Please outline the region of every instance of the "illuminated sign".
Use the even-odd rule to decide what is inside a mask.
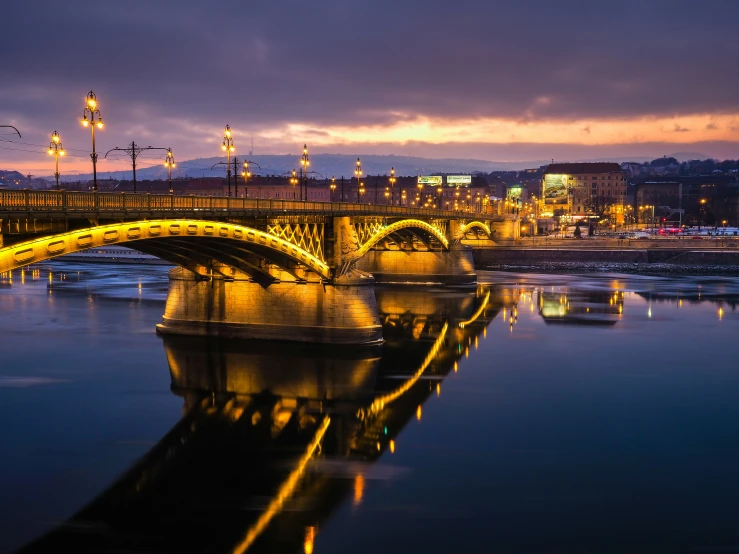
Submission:
[[[510,198],[520,198],[522,193],[522,186],[520,185],[514,185],[507,188],[507,196]]]
[[[437,186],[442,185],[442,176],[418,176],[418,184]]]
[[[470,175],[448,175],[446,181],[448,186],[462,186],[471,184],[472,179]]]
[[[568,188],[568,175],[560,174],[545,174],[543,196],[546,204],[567,204]]]

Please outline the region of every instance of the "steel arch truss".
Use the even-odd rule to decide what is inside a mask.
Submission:
[[[267,232],[297,246],[303,250],[311,254],[322,261],[325,261],[324,250],[324,223],[276,223],[267,225]]]
[[[406,230],[417,237],[424,234],[434,238],[440,243],[445,250],[449,250],[449,242],[442,232],[436,227],[426,222],[413,219],[408,220],[403,220],[384,226],[380,225],[374,234],[361,243],[359,248],[350,254],[345,260],[345,264],[357,261],[381,241],[393,234]],[[428,247],[428,242],[424,241]]]
[[[269,274],[267,266],[271,263],[296,276],[296,268],[305,268],[326,279],[331,278],[331,272],[326,263],[310,252],[274,234],[235,224],[195,220],[179,219],[144,221],[106,225],[50,236],[20,243],[0,249],[0,273],[66,254],[111,245],[125,245],[143,252],[151,253],[175,264],[196,272],[198,266],[212,266],[214,261],[237,268],[249,274],[267,278]],[[267,265],[257,260],[267,260]]]
[[[491,230],[489,226],[482,222],[478,221],[474,221],[461,225],[457,234],[454,238],[459,240],[465,237],[469,232],[473,232],[477,235],[478,231],[484,233],[488,238],[492,238],[493,231]]]

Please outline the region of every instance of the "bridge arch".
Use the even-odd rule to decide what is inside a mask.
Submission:
[[[222,253],[225,265],[231,265],[228,260],[240,260],[248,273],[264,271],[239,257],[239,252],[262,256],[287,269],[288,262],[301,264],[326,280],[332,276],[327,264],[302,248],[270,233],[237,224],[210,221],[182,219],[129,222],[105,225],[49,236],[20,243],[0,249],[0,273],[66,254],[112,245],[124,245],[148,253],[154,253],[175,264],[187,267],[188,261],[197,263],[206,258],[218,260],[219,248],[212,248],[216,243],[225,245]],[[203,253],[198,257],[199,244],[203,246]]]
[[[361,258],[373,247],[382,240],[388,236],[404,229],[415,230],[420,230],[437,239],[442,245],[445,250],[449,250],[449,241],[441,230],[434,226],[426,222],[415,219],[408,219],[395,222],[381,228],[367,240],[353,253],[352,258],[356,260]]]
[[[488,225],[482,222],[478,221],[473,221],[468,223],[461,225],[457,234],[455,238],[459,239],[463,238],[470,230],[475,229],[479,229],[490,238],[492,238],[493,232]]]

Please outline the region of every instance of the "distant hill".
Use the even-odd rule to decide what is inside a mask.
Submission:
[[[455,173],[464,174],[477,172],[514,171],[547,165],[552,160],[534,160],[519,162],[503,162],[486,160],[449,158],[433,159],[420,157],[389,155],[360,155],[364,175],[387,175],[393,166],[397,175],[401,176],[437,173]],[[341,154],[316,154],[310,156],[311,164],[310,168],[316,176],[352,178],[356,163],[356,156]],[[250,168],[254,174],[271,175],[289,174],[293,169],[298,169],[300,157],[299,153],[282,155],[253,155],[250,160],[257,163]],[[172,177],[194,177],[225,176],[225,165],[214,165],[225,160],[224,156],[194,159],[178,162]],[[642,163],[651,161],[655,156],[646,157],[596,158],[569,160],[555,160],[561,162],[618,162],[629,161]],[[152,167],[137,169],[137,178],[141,180],[152,179],[167,179],[167,173],[165,167],[157,165]],[[132,170],[124,171],[98,171],[98,177],[102,179],[132,179]],[[686,153],[679,153],[671,155],[679,160],[696,159],[703,159],[707,157],[700,154]],[[92,178],[91,174],[62,175],[61,181],[88,180]],[[236,154],[240,161],[247,159],[242,155]]]

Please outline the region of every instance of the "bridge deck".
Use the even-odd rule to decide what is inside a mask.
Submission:
[[[14,190],[0,192],[0,218],[15,217],[96,217],[102,215],[115,218],[142,217],[153,215],[161,218],[170,215],[177,217],[186,216],[200,219],[229,216],[282,215],[371,216],[411,216],[428,218],[469,219],[473,214],[481,215],[488,220],[505,218],[494,213],[494,207],[486,207],[484,211],[456,211],[376,204],[359,204],[340,202],[317,202],[286,200],[249,199],[241,198],[119,193]]]

